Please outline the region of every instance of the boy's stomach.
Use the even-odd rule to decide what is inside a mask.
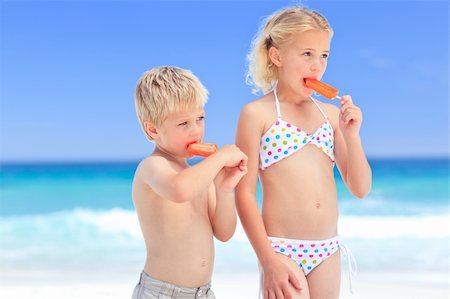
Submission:
[[[159,230],[159,235],[150,236],[146,242],[147,248],[147,258],[144,270],[151,277],[177,285],[187,287],[197,287],[206,284],[210,282],[213,270],[214,258],[214,253],[213,234],[210,225],[206,226],[200,219],[193,221],[189,224],[175,221],[169,226]],[[169,224],[165,222],[165,227]]]

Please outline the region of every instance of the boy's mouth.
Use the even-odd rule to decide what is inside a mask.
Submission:
[[[185,147],[188,148],[189,145],[192,144],[202,142],[199,140],[195,140],[188,142]]]

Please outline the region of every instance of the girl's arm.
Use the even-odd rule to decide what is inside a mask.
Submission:
[[[257,114],[257,109],[252,109],[251,104],[244,107],[240,115],[236,137],[236,145],[248,156],[248,170],[247,175],[242,178],[236,189],[236,206],[241,222],[250,242],[251,243],[260,263],[264,270],[264,293],[277,294],[280,290],[285,294],[289,293],[288,285],[290,281],[296,288],[300,289],[300,285],[294,274],[280,261],[272,249],[268,240],[267,235],[262,218],[257,206],[256,191],[258,176],[259,150],[260,139],[262,127],[257,120],[262,118]]]
[[[335,113],[335,123],[340,125],[335,126],[335,158],[342,177],[346,185],[352,194],[359,198],[363,198],[370,192],[372,179],[371,169],[364,152],[361,140],[359,133],[362,122],[362,113],[360,109],[354,105],[350,96],[343,96],[341,99],[341,110]]]

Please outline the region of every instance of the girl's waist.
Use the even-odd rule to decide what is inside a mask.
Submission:
[[[301,239],[305,240],[309,239],[313,240],[330,238],[337,234],[338,212],[337,204],[327,205],[322,203],[319,208],[314,205],[311,207],[292,207],[288,206],[280,207],[276,207],[269,205],[263,206],[262,216],[268,236],[281,237],[295,239]]]

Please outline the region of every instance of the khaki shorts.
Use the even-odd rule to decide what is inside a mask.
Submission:
[[[214,299],[216,298],[211,288],[211,283],[197,288],[190,288],[178,286],[173,284],[155,279],[149,276],[144,272],[142,271],[140,279],[133,292],[132,299],[170,299],[174,298],[181,299]]]

